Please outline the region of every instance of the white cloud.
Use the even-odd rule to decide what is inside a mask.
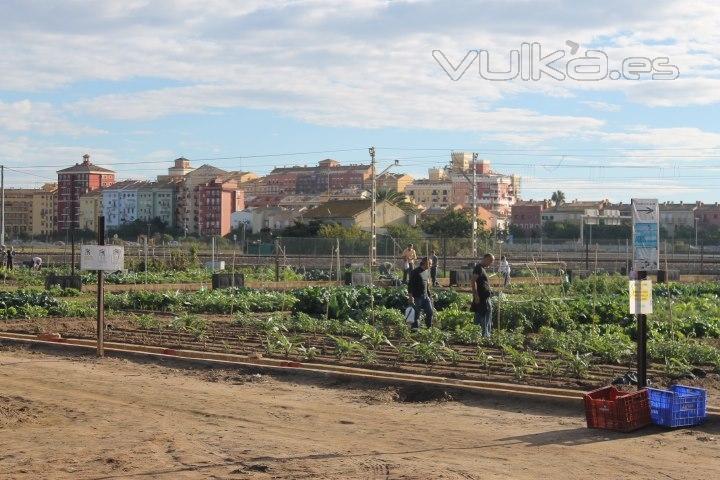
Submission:
[[[369,109],[395,126],[435,123],[452,108],[474,110],[483,119],[480,105],[497,104],[518,94],[539,93],[563,98],[588,90],[625,91],[633,101],[655,106],[717,103],[715,83],[705,78],[708,68],[717,70],[720,59],[713,46],[720,40],[720,9],[708,0],[688,8],[669,1],[607,2],[601,6],[578,7],[573,1],[546,1],[531,4],[524,2],[481,1],[461,7],[447,1],[392,2],[379,0],[235,2],[225,0],[181,2],[77,2],[50,10],[17,2],[5,20],[0,20],[0,37],[9,48],[0,63],[4,72],[0,87],[23,90],[45,89],[89,79],[117,81],[150,78],[182,83],[187,89],[135,89],[130,93],[101,96],[78,103],[96,114],[117,118],[153,118],[176,113],[193,113],[236,106],[259,106],[322,124],[353,125],[353,116],[365,123]],[[489,82],[470,76],[457,83],[450,82],[429,55],[436,48],[459,55],[471,48],[487,48],[501,56],[524,41],[539,41],[549,50],[564,47],[567,39],[579,41],[582,49],[599,46],[616,62],[628,55],[668,55],[681,66],[683,82],[506,82]],[[421,106],[432,103],[448,105],[436,113]],[[489,122],[475,123],[476,131],[485,131]],[[129,101],[125,113],[119,105],[121,100]],[[538,113],[535,118],[541,125],[546,118]],[[483,18],[482,29],[477,28],[477,18]]]
[[[24,100],[13,102],[4,102],[0,99],[0,128],[12,132],[35,132],[45,134],[54,134],[58,133],[76,135],[105,133],[101,130],[76,125],[61,116],[50,103],[41,103]]]
[[[484,141],[534,145],[559,139],[599,141],[611,144],[685,147],[689,145],[716,146],[717,134],[696,128],[659,129],[646,126],[622,131],[622,126],[608,125],[590,113],[575,115],[562,112],[564,104],[605,112],[619,112],[622,96],[642,105],[662,108],[689,105],[711,106],[720,102],[720,55],[715,47],[720,41],[720,5],[709,0],[683,4],[666,0],[611,1],[580,7],[570,0],[512,1],[485,0],[459,5],[448,0],[394,1],[375,0],[287,1],[175,0],[112,2],[73,1],[51,6],[8,0],[2,7],[0,39],[6,47],[1,63],[0,89],[31,92],[56,89],[61,100],[54,106],[48,103],[0,103],[0,128],[18,132],[94,133],[63,118],[97,118],[141,122],[179,114],[211,114],[238,107],[271,111],[313,124],[365,128],[393,128],[466,132]],[[676,81],[532,82],[489,82],[470,74],[452,83],[430,56],[434,48],[459,56],[469,49],[484,48],[507,60],[507,52],[525,41],[539,41],[547,51],[564,47],[567,39],[579,42],[582,50],[601,47],[615,64],[627,56],[667,56],[680,67],[681,77]],[[112,81],[116,91],[63,98],[66,86],[93,81]],[[523,107],[524,95],[553,99],[552,110],[543,106]],[[613,103],[595,100],[599,94],[613,94]]]
[[[580,103],[589,107],[595,110],[607,112],[616,112],[621,110],[620,105],[599,101],[591,101],[581,101]]]
[[[597,132],[598,137],[604,141],[619,145],[634,145],[655,147],[659,149],[676,148],[681,149],[691,145],[696,148],[711,149],[720,149],[720,133],[704,131],[698,128],[683,127],[669,128],[654,128],[646,126],[637,126],[622,132]]]

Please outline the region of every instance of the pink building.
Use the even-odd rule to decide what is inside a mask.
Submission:
[[[204,236],[218,235],[223,236],[229,234],[232,229],[231,217],[233,213],[244,209],[244,193],[235,180],[227,180],[215,179],[197,187],[198,233]]]
[[[542,212],[549,206],[546,201],[531,201],[519,201],[511,207],[511,224],[521,229],[528,234],[534,231],[540,231],[542,224]]]

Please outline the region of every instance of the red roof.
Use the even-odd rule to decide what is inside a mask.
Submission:
[[[83,163],[77,163],[73,166],[57,171],[58,174],[65,173],[91,173],[110,174],[114,174],[115,172],[109,169],[92,164],[89,159],[89,155],[83,155]]]

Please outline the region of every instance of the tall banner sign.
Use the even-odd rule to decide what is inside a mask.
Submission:
[[[659,209],[657,199],[632,199],[633,239],[633,271],[648,271],[653,272],[660,269],[659,254]]]

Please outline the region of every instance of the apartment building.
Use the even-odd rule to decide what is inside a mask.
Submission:
[[[459,205],[463,208],[471,207],[473,200],[473,162],[472,153],[466,152],[452,152],[450,165],[444,168],[429,168],[427,180],[417,180],[406,187],[406,193],[412,198],[414,202],[426,208],[446,208],[451,205]],[[517,201],[520,192],[521,178],[516,175],[507,175],[493,172],[489,160],[479,159],[475,161],[475,182],[477,189],[477,205],[496,213],[503,218],[510,215],[511,208]]]
[[[32,199],[32,236],[47,236],[52,234],[56,231],[57,203],[57,183],[49,183],[44,185],[33,194]]]
[[[115,183],[115,171],[92,164],[89,155],[85,153],[82,163],[78,163],[71,167],[57,171],[58,179],[57,218],[57,231],[64,231],[73,227],[77,228],[79,224],[80,197],[94,190],[109,186]]]
[[[351,188],[360,189],[370,188],[371,182],[371,166],[360,164],[343,165],[335,159],[324,159],[315,166],[303,166],[281,167],[273,169],[264,179],[265,194],[312,194],[327,193]]]
[[[106,229],[118,228],[125,224],[131,223],[137,220],[148,222],[158,219],[170,227],[175,226],[175,202],[178,183],[173,181],[159,182],[151,182],[135,180],[126,180],[103,189],[101,193],[101,210],[105,218],[105,225]],[[86,196],[89,202],[92,196]]]
[[[14,188],[5,188],[5,229],[6,241],[9,239],[30,237],[32,234],[32,220],[33,196],[37,191],[36,189]]]
[[[145,183],[139,186],[137,193],[137,218],[142,221],[151,221],[158,219],[170,228],[176,226],[175,221],[175,216],[176,198],[178,186],[177,182],[168,181],[166,182],[157,182]]]
[[[187,234],[198,234],[200,230],[198,225],[197,194],[197,188],[229,172],[213,166],[205,164],[190,172],[183,176],[178,185],[176,208],[176,225]]]
[[[99,216],[104,214],[102,206],[103,194],[102,190],[94,190],[80,197],[79,229],[97,232],[97,220]]]
[[[402,173],[394,173],[388,172],[377,177],[376,184],[378,190],[386,190],[404,193],[406,189],[414,180],[412,176]]]
[[[236,180],[225,180],[221,178],[217,178],[197,187],[196,206],[198,214],[198,234],[206,236],[225,236],[232,230],[232,213],[244,210],[244,193],[239,184]]]
[[[438,180],[420,179],[422,180],[416,180],[411,184],[406,187],[405,193],[412,202],[427,209],[447,208],[453,204],[453,186],[452,182],[445,180],[436,181]]]
[[[539,232],[542,227],[542,217],[543,213],[549,206],[549,201],[536,201],[530,200],[528,201],[519,201],[511,207],[511,224],[520,229],[527,234],[534,232]]]

